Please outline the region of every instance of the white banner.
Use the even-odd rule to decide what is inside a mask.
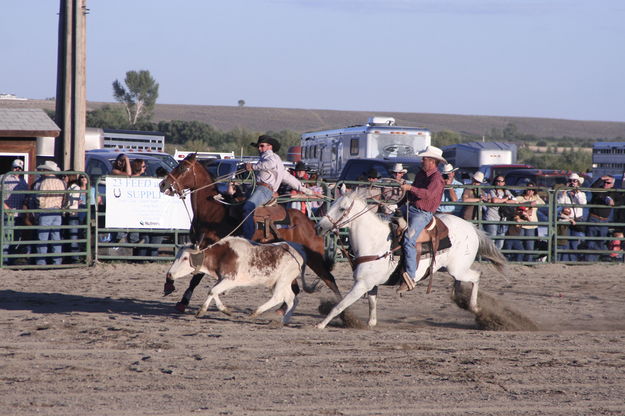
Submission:
[[[106,180],[106,207],[105,224],[106,228],[138,228],[173,229],[190,229],[190,218],[193,214],[190,205],[190,197],[183,200],[176,196],[168,196],[160,192],[159,187],[160,179],[144,177],[131,177],[109,176]]]

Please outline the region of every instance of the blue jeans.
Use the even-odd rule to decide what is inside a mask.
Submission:
[[[527,240],[522,240],[522,243],[524,250],[531,251],[535,250],[535,246],[536,240],[534,239],[529,239]],[[527,229],[521,228],[520,236],[535,237],[538,235],[536,228],[532,229]],[[535,254],[531,254],[527,253],[523,257],[525,261],[534,261],[535,258]]]
[[[255,224],[252,212],[257,208],[270,201],[273,196],[273,191],[265,186],[257,186],[252,194],[243,205],[243,216],[244,220],[242,224],[242,236],[247,239],[251,239],[253,237],[255,230]]]
[[[587,225],[586,234],[589,237],[607,237],[609,231],[607,226],[598,225],[604,223],[608,222],[608,220],[602,220],[589,215],[586,222],[596,223],[597,225]],[[587,240],[588,244],[587,245],[589,250],[606,250],[605,240]],[[599,254],[589,254],[585,256],[587,260],[593,262],[599,260]]]
[[[569,256],[570,261],[583,261],[585,256],[582,254],[570,253]],[[581,240],[569,240],[569,248],[572,250],[578,250],[578,248],[581,242]],[[581,231],[575,231],[571,230],[570,233],[571,236],[581,237],[585,236],[585,232]]]
[[[38,226],[61,226],[62,222],[62,217],[60,213],[43,213],[38,215]],[[60,229],[46,229],[37,231],[37,236],[39,241],[56,241],[61,240],[61,233]],[[35,251],[39,254],[48,254],[48,244],[38,244]],[[60,243],[55,244],[50,244],[51,252],[54,253],[62,253],[62,247]],[[46,257],[36,258],[36,265],[47,265]],[[52,264],[58,265],[62,263],[62,257],[52,257]]]
[[[415,279],[416,269],[417,269],[416,250],[416,241],[419,235],[432,219],[433,213],[419,209],[413,206],[409,206],[407,215],[408,223],[408,228],[404,235],[403,250],[405,266],[406,271],[412,279]]]

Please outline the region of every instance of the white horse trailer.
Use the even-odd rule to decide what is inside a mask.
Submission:
[[[309,168],[317,170],[322,179],[335,180],[340,174],[347,160],[357,158],[382,158],[414,156],[431,144],[431,132],[425,128],[395,126],[395,119],[390,117],[370,117],[366,125],[353,126],[340,129],[310,132],[301,135],[302,160]]]

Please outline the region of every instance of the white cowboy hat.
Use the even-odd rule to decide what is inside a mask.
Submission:
[[[579,176],[577,173],[572,173],[568,178],[569,182],[571,180],[578,180],[580,186],[583,184],[584,180],[584,178]]]
[[[397,173],[407,173],[407,169],[403,168],[403,164],[401,163],[397,163],[391,168],[390,172]]]
[[[474,173],[472,177],[473,181],[480,182],[478,183],[483,183],[485,178],[484,173],[480,171],[478,171]]]
[[[448,174],[454,172],[458,170],[458,168],[454,168],[452,164],[447,163],[447,164],[444,165],[441,171],[442,174]]]
[[[46,160],[42,165],[37,166],[37,169],[40,170],[56,171],[60,171],[60,169],[56,163],[56,162],[50,160]]]
[[[417,156],[422,157],[427,157],[431,158],[436,159],[443,162],[443,163],[447,163],[447,162],[443,157],[443,151],[439,148],[432,146],[428,146],[425,151],[418,153]]]

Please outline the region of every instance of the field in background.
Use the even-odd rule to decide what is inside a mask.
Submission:
[[[301,132],[343,127],[365,123],[370,116],[391,116],[396,119],[397,125],[412,126],[423,126],[434,132],[446,130],[477,135],[487,135],[494,129],[503,130],[509,123],[513,123],[519,132],[540,137],[569,137],[599,139],[625,137],[625,122],[591,121],[522,117],[479,116],[443,114],[366,111],[349,111],[223,106],[157,104],[154,113],[153,121],[170,120],[199,121],[207,123],[220,130],[228,131],[238,127],[259,132],[289,130]],[[32,100],[22,101],[0,100],[0,108],[42,108],[54,111],[54,101],[44,100]],[[88,102],[88,109],[93,110],[110,103]]]

